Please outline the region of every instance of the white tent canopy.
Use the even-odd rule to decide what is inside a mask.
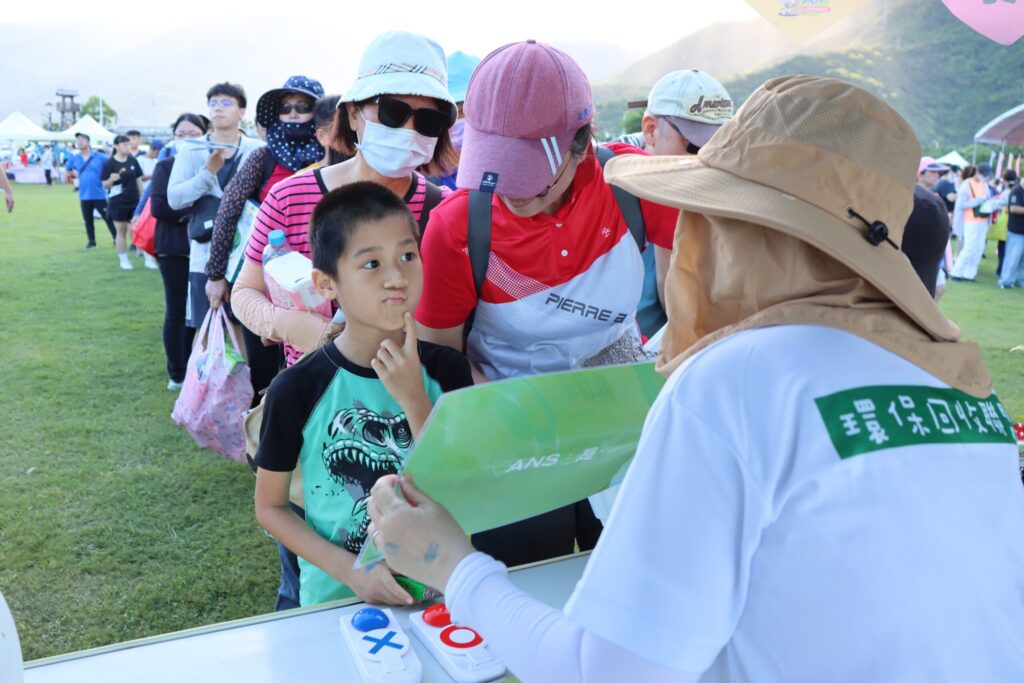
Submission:
[[[960,168],[964,168],[970,164],[965,158],[956,151],[952,151],[945,155],[936,159],[937,162],[951,166],[955,166]]]
[[[0,140],[7,140],[20,142],[53,140],[57,135],[44,129],[19,112],[13,112],[0,123]]]
[[[1002,114],[983,126],[974,136],[974,143],[979,143],[997,145],[1012,145],[1019,146],[1024,145],[1024,105],[1020,105]]]
[[[76,134],[83,133],[89,136],[92,143],[101,142],[112,142],[116,134],[107,130],[97,122],[89,115],[84,115],[72,126],[53,138],[56,140],[63,141],[73,141]]]

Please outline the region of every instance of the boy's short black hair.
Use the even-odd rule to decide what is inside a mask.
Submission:
[[[418,226],[404,201],[387,188],[376,183],[363,181],[349,184],[328,192],[320,201],[314,210],[310,221],[309,240],[313,266],[333,278],[337,278],[337,262],[344,253],[350,236],[362,223],[382,220],[390,216],[401,215],[408,221],[413,237],[419,240]]]
[[[246,95],[244,89],[241,85],[228,82],[224,82],[213,85],[206,94],[207,101],[216,95],[221,95],[231,97],[237,101],[240,108],[246,108],[247,102]]]
[[[132,136],[141,137],[141,132],[137,130],[133,129],[128,131],[124,134],[130,137]]]

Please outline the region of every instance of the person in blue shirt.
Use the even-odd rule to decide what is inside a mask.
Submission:
[[[78,181],[78,192],[88,240],[84,248],[89,249],[95,247],[94,211],[98,211],[107,225],[112,238],[116,238],[115,228],[107,213],[106,192],[100,179],[101,171],[107,157],[102,153],[92,150],[90,137],[84,133],[77,133],[75,139],[79,153],[72,155],[65,165],[66,171],[73,172]]]

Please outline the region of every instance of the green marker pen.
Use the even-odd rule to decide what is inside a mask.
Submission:
[[[438,598],[442,596],[441,592],[422,583],[401,575],[395,575],[394,577],[397,583],[410,594],[411,597],[417,602],[421,602]]]

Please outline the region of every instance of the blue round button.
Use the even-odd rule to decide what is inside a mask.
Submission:
[[[367,632],[387,627],[389,623],[388,617],[382,610],[370,607],[362,609],[356,612],[353,616],[351,620],[353,627],[362,632]]]

